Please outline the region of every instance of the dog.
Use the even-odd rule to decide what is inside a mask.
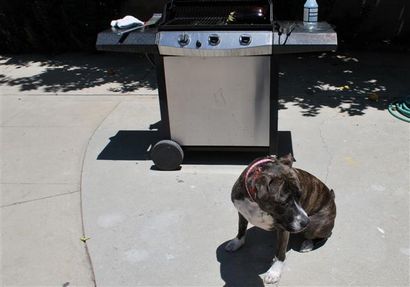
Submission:
[[[265,274],[264,282],[268,284],[279,282],[284,264],[290,233],[298,233],[302,235],[304,240],[299,251],[304,252],[311,251],[318,244],[331,236],[336,216],[336,208],[334,191],[330,189],[316,177],[303,170],[292,167],[294,159],[291,153],[280,158],[269,156],[254,160],[242,173],[232,188],[231,199],[238,212],[239,218],[238,235],[225,246],[225,250],[232,252],[237,250],[244,245],[248,222],[267,231],[276,230],[278,243],[273,264]]]

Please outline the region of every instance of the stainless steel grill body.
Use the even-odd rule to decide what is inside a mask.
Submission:
[[[169,119],[171,138],[182,145],[189,146],[257,146],[265,147],[269,146],[269,114],[270,64],[269,57],[263,56],[250,56],[248,57],[165,57],[164,62],[168,103]]]
[[[270,71],[272,47],[272,32],[266,31],[174,31],[172,32],[160,32],[159,39],[159,51],[163,57],[163,61],[168,109],[170,133],[171,138],[183,146],[216,146],[269,147],[270,108]],[[185,36],[184,45],[178,42]]]

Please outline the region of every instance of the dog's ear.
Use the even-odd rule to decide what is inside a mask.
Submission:
[[[295,160],[292,154],[290,153],[286,155],[279,158],[279,160],[281,163],[290,167],[292,167],[293,163]]]

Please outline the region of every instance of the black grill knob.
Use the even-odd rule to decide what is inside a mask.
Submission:
[[[189,35],[187,34],[183,34],[179,35],[178,40],[178,42],[181,46],[185,46],[189,44],[190,40]]]
[[[196,42],[196,47],[199,48],[203,45],[202,44],[198,39]]]
[[[241,35],[239,41],[241,45],[247,46],[251,43],[252,39],[250,35],[246,34],[242,34],[244,35]]]
[[[220,40],[219,35],[215,34],[211,34],[208,39],[209,45],[214,46],[218,45],[220,42]]]

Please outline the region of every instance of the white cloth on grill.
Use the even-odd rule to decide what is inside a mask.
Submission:
[[[144,25],[144,22],[132,16],[127,15],[121,19],[113,20],[111,22],[111,26],[117,28],[123,29],[126,28],[130,28]]]

